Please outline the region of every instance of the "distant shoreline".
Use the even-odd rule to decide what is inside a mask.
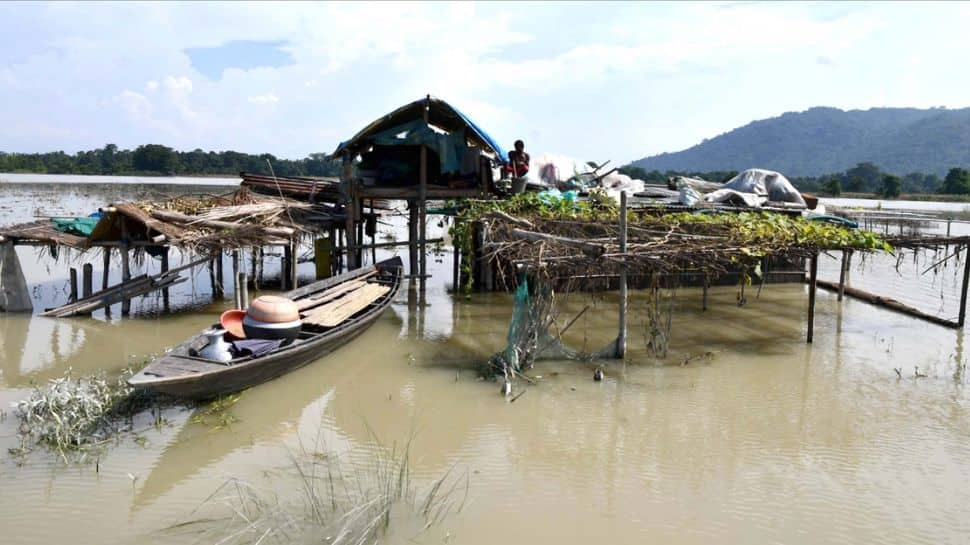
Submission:
[[[241,177],[229,175],[193,175],[177,176],[128,174],[120,175],[65,174],[15,173],[0,172],[0,183],[7,184],[74,184],[78,185],[106,183],[113,184],[171,185],[239,186]]]

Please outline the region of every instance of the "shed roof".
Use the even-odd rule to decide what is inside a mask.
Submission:
[[[423,118],[424,108],[428,106],[429,123],[450,132],[468,128],[468,138],[488,152],[494,153],[499,161],[505,162],[503,148],[494,139],[467,116],[446,101],[432,96],[428,96],[405,105],[375,120],[348,140],[340,143],[331,156],[338,157],[345,150],[354,153],[360,152],[366,146],[370,145],[369,138],[376,134],[414,120]]]

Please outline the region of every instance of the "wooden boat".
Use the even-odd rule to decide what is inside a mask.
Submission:
[[[130,378],[127,383],[134,388],[147,389],[183,398],[206,399],[244,389],[273,379],[307,364],[343,345],[366,330],[390,304],[398,291],[402,278],[402,262],[398,256],[369,267],[355,270],[284,293],[297,303],[303,318],[303,326],[296,340],[258,357],[242,356],[224,364],[198,356],[208,339],[201,333],[152,361],[148,366]]]

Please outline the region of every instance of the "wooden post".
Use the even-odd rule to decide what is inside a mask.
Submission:
[[[960,308],[959,313],[958,326],[962,328],[965,324],[966,310],[968,291],[968,283],[970,283],[970,246],[965,246],[964,253],[964,271],[961,294]]]
[[[78,280],[77,269],[72,267],[69,271],[69,278],[70,276],[69,285],[69,302],[72,303],[78,301]]]
[[[169,269],[169,252],[170,248],[166,245],[161,255],[161,272],[166,273]],[[165,287],[162,291],[163,305],[164,310],[168,312],[170,308],[170,295],[169,288]]]
[[[102,249],[103,259],[102,284],[101,290],[104,290],[108,288],[109,282],[110,265],[111,253],[111,248],[106,246]]]
[[[420,229],[419,237],[420,245],[419,255],[420,263],[420,275],[419,285],[421,290],[424,291],[426,286],[427,271],[426,240],[427,236],[426,223],[426,203],[428,178],[428,167],[427,146],[421,145],[420,167],[419,196],[418,194]],[[427,95],[423,113],[423,118],[426,126],[429,120],[430,95]]]
[[[482,285],[482,289],[488,292],[494,291],[494,279],[493,262],[487,257],[484,249],[485,243],[488,239],[489,229],[489,223],[486,219],[481,222],[481,263]]]
[[[355,213],[357,220],[357,233],[356,231],[357,248],[355,249],[356,255],[355,255],[358,266],[362,266],[364,262],[364,252],[363,247],[364,243],[365,229],[364,210],[363,199],[357,199],[357,209]]]
[[[280,286],[281,290],[286,291],[293,288],[288,286],[289,279],[291,274],[289,270],[291,266],[292,256],[291,246],[288,244],[283,247],[283,256],[281,264],[281,269]]]
[[[241,291],[239,283],[240,263],[240,258],[238,249],[234,249],[232,252],[232,269],[234,286],[233,284],[234,308],[239,309],[243,308],[242,303],[240,299]]]
[[[120,248],[122,263],[122,281],[125,282],[129,281],[131,277],[130,271],[129,248],[129,242],[127,226],[127,221],[122,217],[121,226],[121,243]],[[122,315],[127,316],[130,312],[130,299],[126,297],[122,301]]]
[[[111,248],[106,246],[102,249],[103,259],[102,284],[101,290],[106,290],[109,284],[110,266],[111,252]],[[111,313],[111,307],[109,305],[104,307],[105,315],[106,317],[110,317]]]
[[[237,285],[239,288],[239,294],[237,297],[239,304],[236,308],[246,310],[248,307],[249,298],[248,289],[248,281],[247,274],[244,270],[237,273]]]
[[[420,273],[418,261],[418,218],[417,201],[413,199],[408,201],[409,211],[408,230],[409,228],[409,273],[412,279],[408,287],[417,287],[414,281]]]
[[[217,289],[215,271],[215,259],[210,259],[208,262],[208,272],[210,281],[211,291],[214,300],[216,297]]]
[[[368,230],[372,247],[372,263],[377,264],[377,250],[376,246],[377,218],[374,211],[374,203],[373,199],[370,199],[370,216],[367,225]]]
[[[456,240],[453,247],[453,268],[452,272],[453,288],[453,293],[460,293],[460,271],[461,261],[460,248]]]
[[[619,312],[619,328],[617,340],[616,354],[616,358],[621,359],[625,357],[625,353],[627,332],[626,321],[628,296],[627,291],[627,270],[626,266],[627,236],[627,195],[625,191],[622,191],[620,197],[619,238],[619,250],[622,255],[623,264],[620,271],[619,287],[620,291]]]
[[[334,275],[339,273],[339,267],[340,255],[338,251],[337,232],[336,227],[330,227],[328,234],[330,245],[331,269],[331,274]]]
[[[263,246],[259,246],[258,249],[258,262],[257,260],[258,269],[256,277],[254,279],[254,285],[256,289],[260,289],[260,288],[264,283],[264,266],[265,254]]]
[[[254,287],[258,290],[258,286],[256,286],[257,274],[257,249],[255,246],[250,248],[250,273],[248,278],[254,283]],[[248,288],[248,281],[247,286]]]
[[[83,264],[82,273],[82,297],[85,298],[89,297],[93,292],[93,266],[89,263]]]
[[[216,273],[216,284],[214,287],[214,293],[217,294],[220,299],[224,297],[225,286],[224,279],[224,267],[223,260],[224,256],[220,250],[215,261]],[[234,253],[234,264],[237,259]]]
[[[344,246],[344,240],[343,229],[339,229],[335,232],[337,233],[336,266],[336,273],[339,274],[343,272]]]
[[[295,238],[290,241],[290,266],[289,271],[290,275],[289,284],[291,290],[298,288],[298,267],[299,263],[298,244],[298,240]]]
[[[818,254],[813,254],[810,261],[809,303],[808,314],[807,340],[808,344],[813,342],[814,332],[815,307],[817,284]]]
[[[840,272],[839,289],[838,293],[837,300],[841,302],[844,296],[844,291],[846,279],[848,261],[851,250],[844,250],[842,253]]]
[[[348,151],[343,153],[343,169],[342,182],[346,192],[345,199],[345,222],[346,250],[347,266],[348,270],[353,270],[357,268],[356,257],[355,217],[358,208],[356,192],[352,178],[351,161]]]

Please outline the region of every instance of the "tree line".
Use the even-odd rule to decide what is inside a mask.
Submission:
[[[189,151],[178,151],[163,145],[153,144],[142,145],[132,150],[120,149],[115,144],[108,144],[101,148],[69,154],[62,151],[43,153],[0,153],[0,172],[17,173],[74,174],[103,175],[236,175],[242,171],[265,174],[270,174],[269,162],[275,174],[282,176],[338,176],[341,170],[340,161],[330,161],[325,153],[314,153],[303,159],[294,160],[277,158],[271,154],[250,154],[233,151],[204,151],[200,149]]]
[[[876,165],[870,162],[863,162],[845,171],[816,177],[792,177],[788,179],[801,191],[819,192],[837,196],[843,193],[866,193],[893,198],[903,193],[914,194],[954,194],[965,195],[970,194],[970,170],[958,167],[950,169],[946,176],[942,179],[935,174],[913,172],[900,176],[883,171]],[[737,175],[739,171],[719,171],[697,172],[647,170],[633,165],[627,165],[620,168],[620,172],[649,183],[664,183],[672,176],[686,176],[724,183]]]

